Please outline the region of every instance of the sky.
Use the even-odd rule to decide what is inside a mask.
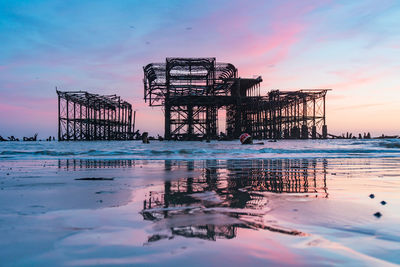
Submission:
[[[0,0],[0,136],[31,136],[37,132],[41,138],[57,134],[57,98],[55,87],[61,90],[82,90],[102,94],[117,94],[132,104],[137,113],[136,128],[154,135],[163,133],[163,114],[160,107],[149,107],[143,100],[143,66],[153,62],[164,62],[166,57],[216,57],[218,62],[230,62],[238,68],[240,77],[251,77],[261,75],[263,79],[261,86],[263,95],[273,89],[332,88],[327,97],[327,123],[329,132],[335,134],[346,132],[370,132],[374,135],[400,133],[400,0],[372,0],[297,0],[241,1],[237,0],[181,1],[132,1],[124,0],[100,1],[71,0],[67,1],[25,0],[14,1]]]

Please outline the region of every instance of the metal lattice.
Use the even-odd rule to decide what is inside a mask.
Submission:
[[[83,91],[77,91],[65,92],[57,90],[58,98],[58,140],[62,141],[83,140],[125,140],[133,138],[132,111],[132,105],[123,100],[119,96],[113,95],[103,95],[93,94]]]
[[[229,138],[237,138],[241,133],[246,132],[252,134],[254,138],[271,138],[275,139],[286,138],[327,138],[327,132],[325,110],[325,97],[328,89],[304,89],[292,91],[285,91],[273,90],[266,96],[260,96],[261,75],[257,78],[240,78],[234,65],[227,63],[219,63],[213,58],[167,58],[165,63],[151,63],[144,67],[144,99],[151,106],[163,106],[165,113],[165,138],[179,140],[216,139],[218,135],[218,111],[221,107],[226,109],[226,133]]]

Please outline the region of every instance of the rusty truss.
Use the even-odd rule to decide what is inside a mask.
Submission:
[[[327,138],[327,132],[325,110],[325,99],[328,89],[304,89],[293,91],[284,91],[274,90],[269,92],[267,96],[263,97],[242,97],[239,105],[230,105],[227,109],[227,129],[228,135],[236,137],[238,133],[248,132],[258,139],[288,139]]]
[[[185,140],[218,139],[218,109],[226,109],[226,128],[227,138],[237,138],[242,132],[248,132],[256,138],[269,138],[273,139],[288,138],[327,138],[327,132],[325,110],[325,97],[328,89],[305,89],[293,91],[283,91],[275,90],[270,92],[265,96],[260,95],[261,76],[254,78],[239,78],[237,68],[229,63],[218,63],[215,58],[167,58],[165,63],[151,63],[144,67],[144,99],[151,106],[163,106],[165,114],[165,139]]]
[[[123,100],[119,96],[113,95],[103,95],[93,94],[83,91],[75,91],[65,92],[57,90],[58,98],[58,140],[62,141],[81,140],[125,140],[132,139],[133,135],[132,112],[132,105]]]

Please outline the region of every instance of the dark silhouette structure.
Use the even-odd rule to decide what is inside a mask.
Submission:
[[[260,91],[261,76],[254,78],[239,78],[237,68],[229,63],[218,63],[215,58],[167,58],[165,63],[151,63],[144,67],[144,99],[151,106],[163,106],[165,113],[165,130],[164,137],[168,140],[174,139],[181,140],[216,139],[218,135],[218,110],[222,108],[226,109],[226,131],[228,138],[237,138],[242,132],[248,132],[255,138],[269,138],[273,139],[288,138],[327,138],[327,130],[325,118],[325,97],[328,89],[285,91],[276,90],[269,92],[267,96],[261,96]]]
[[[38,133],[35,133],[33,137],[23,137],[23,141],[37,141],[37,139]]]
[[[133,139],[134,131],[134,122],[132,125],[132,108],[131,104],[123,100],[119,96],[113,95],[102,95],[94,94],[83,91],[75,91],[65,92],[57,90],[58,98],[58,141],[95,140],[124,140]]]

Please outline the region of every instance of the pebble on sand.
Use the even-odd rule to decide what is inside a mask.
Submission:
[[[374,215],[375,217],[379,218],[383,215],[379,212],[376,212]]]

